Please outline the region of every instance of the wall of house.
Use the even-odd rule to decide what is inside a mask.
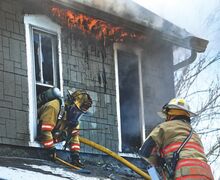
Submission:
[[[26,55],[24,29],[23,19],[20,2],[9,0],[1,0],[0,3],[0,143],[20,145],[27,145],[29,137],[28,128],[28,93],[27,70]]]
[[[146,135],[155,127],[155,125],[163,121],[156,113],[161,110],[162,106],[175,96],[174,87],[173,63],[173,51],[171,46],[164,44],[160,45],[156,45],[153,49],[146,48],[143,52],[142,70],[143,76],[143,86],[144,102],[145,110],[144,108],[145,119]]]
[[[115,88],[114,62],[113,57],[113,52],[112,48],[105,49],[107,55],[103,63],[103,61],[100,51],[94,51],[94,47],[89,46],[86,50],[81,41],[75,41],[68,38],[68,34],[62,33],[62,52],[63,66],[64,94],[66,90],[71,88],[87,90],[91,95],[93,100],[93,105],[88,114],[81,119],[81,128],[93,128],[106,129],[108,130],[96,131],[81,131],[81,135],[94,141],[101,144],[106,147],[116,151],[118,150],[118,137],[116,115]],[[21,1],[11,0],[2,0],[0,3],[0,84],[0,143],[19,145],[28,145],[29,139],[28,100],[27,60],[26,56],[25,37],[23,17],[23,9]],[[96,150],[82,145],[82,151],[92,152],[96,152]],[[103,77],[104,70],[105,72]]]
[[[65,93],[67,88],[83,89],[87,90],[92,97],[93,101],[93,105],[90,109],[88,115],[83,116],[81,119],[81,128],[85,129],[89,128],[108,129],[106,130],[87,130],[81,131],[80,134],[85,137],[114,151],[118,151],[118,136],[116,114],[116,103],[115,99],[116,94],[115,89],[115,81],[113,51],[111,47],[106,49],[106,53],[107,55],[103,63],[101,52],[96,49],[95,46],[89,46],[85,50],[85,48],[81,41],[79,41],[67,38],[66,34],[63,31],[63,42],[62,46],[63,58],[63,67],[64,89]],[[81,151],[92,152],[96,152],[96,150],[91,148],[87,146],[81,145]],[[106,78],[106,84],[105,84],[105,75]],[[103,64],[105,69],[103,71]],[[104,77],[103,74],[105,71]]]
[[[92,140],[114,151],[118,151],[118,131],[116,115],[116,96],[114,60],[112,47],[106,48],[106,57],[103,59],[101,52],[93,45],[84,46],[83,42],[70,37],[67,31],[62,31],[62,48],[64,92],[66,95],[66,90],[71,88],[87,90],[91,94],[93,101],[93,106],[86,115],[81,118],[81,128],[85,129],[89,128],[108,129],[95,131],[89,130],[84,130],[80,132],[82,136]],[[0,3],[0,143],[18,145],[28,145],[29,140],[28,99],[27,60],[26,56],[25,37],[23,17],[23,9],[21,0],[1,0]],[[163,45],[160,49],[156,48],[156,52],[152,49],[147,49],[143,51],[142,62],[143,84],[144,92],[145,117],[147,132],[152,129],[155,124],[161,122],[156,113],[164,103],[174,96],[172,61],[172,47]],[[89,152],[96,153],[96,150],[82,144],[81,149],[84,152]]]

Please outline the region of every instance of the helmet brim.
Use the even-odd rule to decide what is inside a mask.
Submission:
[[[197,114],[189,110],[185,109],[181,106],[175,105],[168,105],[167,107],[170,109],[178,109],[183,110],[189,113],[190,117],[194,117],[198,115]]]

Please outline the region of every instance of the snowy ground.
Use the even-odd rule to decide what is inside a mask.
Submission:
[[[68,172],[61,168],[52,168],[49,166],[44,166],[28,165],[34,168],[36,168],[41,169],[46,172],[50,172],[53,174],[45,174],[41,172],[36,172],[31,170],[27,170],[19,168],[9,167],[1,167],[0,165],[0,179],[6,180],[20,180],[18,179],[25,180],[37,180],[41,179],[60,180],[68,179],[75,180],[97,180],[101,178],[87,177],[86,177],[82,175],[76,174],[72,172]]]
[[[80,154],[82,162],[84,163],[86,168],[84,172],[75,170],[58,162],[50,161],[45,150],[40,148],[27,148],[14,146],[12,147],[2,145],[0,148],[0,180],[31,180],[48,179],[52,180],[57,179],[84,180],[103,180],[107,179],[128,180],[142,180],[143,178],[139,175],[118,161],[111,157],[106,155],[82,153]],[[138,167],[145,169],[146,167],[139,159],[131,158],[126,159]],[[69,161],[69,152],[57,150],[57,156],[64,160]]]
[[[44,160],[27,158],[11,157],[0,157],[0,180],[37,180],[41,179],[60,180],[66,179],[73,180],[92,180],[107,179],[109,178],[102,177],[98,177],[90,175],[78,174],[80,173],[73,172],[73,170],[69,169],[64,166],[57,164],[56,163]]]

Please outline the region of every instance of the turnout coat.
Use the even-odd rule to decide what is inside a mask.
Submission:
[[[71,133],[70,146],[69,145],[70,151],[80,151],[79,132],[79,124],[69,130],[68,123],[66,117],[67,115],[66,110],[61,120],[58,121],[59,125],[57,125],[58,117],[60,110],[60,104],[59,100],[55,99],[43,105],[38,109],[39,125],[39,139],[42,145],[46,148],[50,148],[54,147],[54,143],[56,143],[64,140],[64,136],[65,137]]]
[[[154,147],[151,148],[148,157],[146,157],[152,164],[157,165],[159,159],[157,158],[163,157],[167,159],[171,159],[175,151],[177,151],[180,146],[189,134],[191,130],[191,125],[183,120],[177,120],[173,120],[164,122],[160,124],[150,133],[145,142],[150,141],[150,139],[154,141]],[[208,166],[207,161],[202,143],[197,133],[193,131],[192,137],[188,141],[180,152],[180,158],[176,166],[175,173],[175,180],[191,179],[212,180],[214,179],[209,164]],[[168,178],[166,172],[164,174],[164,179]]]

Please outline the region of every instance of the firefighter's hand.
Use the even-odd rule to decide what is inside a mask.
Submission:
[[[56,156],[56,149],[57,148],[53,147],[49,149],[48,150],[48,155],[50,160],[54,160]]]
[[[60,142],[65,140],[68,134],[67,130],[61,130],[63,131],[57,130],[56,132],[55,130],[53,134],[54,142]]]

